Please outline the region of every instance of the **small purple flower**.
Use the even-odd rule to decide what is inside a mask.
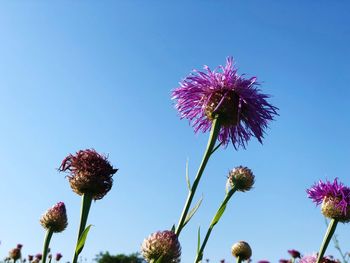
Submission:
[[[35,255],[35,258],[39,260],[43,259],[42,258],[42,254],[40,253],[39,253]]]
[[[328,181],[324,182],[320,181],[307,190],[308,197],[314,201],[318,205],[322,203],[322,213],[327,217],[336,219],[342,222],[346,222],[350,221],[350,188],[345,186],[335,178],[333,183]]]
[[[226,147],[230,140],[236,149],[241,145],[244,149],[251,136],[256,137],[261,144],[265,129],[268,125],[268,122],[274,119],[278,109],[267,102],[268,95],[261,93],[255,76],[246,80],[243,75],[238,75],[237,70],[234,66],[232,57],[228,57],[226,66],[219,66],[217,70],[211,71],[209,67],[205,66],[206,73],[195,70],[180,83],[180,87],[176,88],[172,93],[172,99],[177,100],[176,107],[180,114],[180,117],[189,119],[196,132],[200,131],[205,132],[210,129],[213,119],[218,118],[221,125],[219,136],[219,140]]]
[[[55,257],[56,261],[61,261],[59,260],[63,257],[61,253],[57,253],[56,255],[56,259]]]
[[[313,255],[308,255],[304,256],[300,259],[299,263],[316,263],[317,261],[317,255],[315,254]],[[329,257],[323,257],[323,260],[322,258],[321,263],[339,263],[338,261],[334,260]]]
[[[291,256],[291,257],[295,259],[296,258],[300,258],[301,256],[300,252],[296,250],[292,249],[290,250],[288,250],[288,252]]]
[[[265,260],[262,260],[258,261],[258,263],[271,263],[269,261]]]
[[[290,263],[290,260],[285,259],[281,259],[280,258],[279,263]]]

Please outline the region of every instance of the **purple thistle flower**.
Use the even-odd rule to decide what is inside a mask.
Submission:
[[[219,118],[221,126],[218,140],[226,146],[231,141],[236,150],[241,145],[244,149],[251,136],[256,137],[261,144],[265,129],[268,125],[268,122],[274,119],[274,115],[278,115],[277,111],[278,109],[267,102],[268,95],[260,93],[256,77],[245,79],[243,75],[237,75],[237,69],[233,66],[233,57],[228,57],[226,66],[220,66],[212,72],[209,67],[205,66],[206,73],[195,70],[180,83],[180,87],[176,88],[172,93],[172,99],[177,100],[176,107],[180,114],[180,117],[189,119],[196,132],[200,131],[205,132],[210,129],[213,119]]]
[[[279,263],[290,263],[290,260],[285,259],[281,259],[280,258]]]
[[[314,201],[318,205],[322,203],[322,213],[327,217],[336,219],[342,222],[346,222],[350,220],[350,188],[345,186],[340,182],[338,182],[338,177],[332,182],[334,183],[328,181],[324,182],[320,181],[314,184],[311,188],[307,189],[308,197]]]
[[[317,261],[317,255],[315,254],[313,255],[308,255],[304,256],[300,259],[299,263],[316,263]],[[323,257],[321,261],[321,263],[339,263],[338,261],[334,260],[329,257]]]
[[[293,258],[300,258],[301,256],[300,252],[296,250],[292,249],[290,250],[288,250],[288,252],[291,256]]]
[[[56,255],[56,259],[55,257],[56,261],[61,261],[59,260],[63,257],[61,253],[57,253]]]

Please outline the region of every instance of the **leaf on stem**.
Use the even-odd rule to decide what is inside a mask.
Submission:
[[[87,226],[79,238],[75,252],[78,256],[79,255],[83,248],[85,244],[87,237],[87,236],[92,225],[90,224],[91,225]]]
[[[211,227],[212,226],[216,225],[222,216],[226,208],[226,205],[222,205],[216,214],[211,223]]]
[[[187,224],[196,212],[200,206],[202,202],[203,198],[203,195],[201,198],[196,204],[190,211],[187,215],[183,225],[183,227]]]
[[[198,233],[197,236],[198,234],[197,239],[197,255],[199,253],[201,244],[201,242],[200,238],[201,240],[200,235],[200,226],[198,229]]]
[[[187,158],[186,165],[186,180],[189,192],[190,190],[191,192],[191,185],[189,177],[189,162]]]

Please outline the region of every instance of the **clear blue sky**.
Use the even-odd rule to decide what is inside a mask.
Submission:
[[[119,169],[111,192],[102,200],[93,203],[89,220],[94,225],[82,255],[89,261],[99,252],[128,253],[138,251],[143,239],[154,231],[167,229],[178,220],[186,196],[185,163],[189,158],[192,179],[199,163],[209,134],[195,134],[186,120],[179,120],[170,98],[171,90],[192,70],[206,64],[212,67],[225,63],[225,58],[230,55],[234,57],[240,73],[257,76],[264,92],[273,95],[270,102],[280,108],[280,116],[270,126],[262,147],[254,138],[245,150],[235,151],[232,146],[218,151],[208,165],[196,198],[205,196],[201,208],[181,237],[183,263],[193,262],[196,244],[197,227],[206,228],[223,196],[228,170],[242,164],[250,167],[256,175],[256,186],[251,192],[238,194],[232,199],[224,216],[213,232],[204,257],[216,262],[224,258],[231,263],[230,247],[236,241],[245,240],[252,245],[254,261],[267,259],[273,262],[287,255],[286,249],[294,248],[306,253],[318,250],[325,231],[324,220],[319,210],[306,196],[305,189],[320,179],[338,178],[349,186],[350,141],[347,137],[350,133],[349,76],[350,64],[350,3],[346,1],[206,1],[42,1],[2,1],[0,5],[0,157],[1,177],[0,258],[7,256],[7,251],[18,243],[24,244],[23,255],[41,252],[44,232],[38,221],[44,211],[60,200],[66,203],[69,220],[68,230],[52,238],[52,250],[62,252],[64,261],[70,261],[79,220],[80,198],[72,192],[64,175],[56,171],[65,156],[80,149],[91,148],[109,155],[111,163]],[[350,241],[350,225],[340,225],[337,232],[345,251]]]

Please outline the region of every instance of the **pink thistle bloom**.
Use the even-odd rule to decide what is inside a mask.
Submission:
[[[267,102],[268,95],[261,93],[255,77],[247,79],[242,75],[238,75],[237,70],[233,64],[233,58],[229,57],[225,66],[220,66],[213,71],[207,66],[204,67],[206,72],[195,70],[179,84],[181,86],[173,90],[171,98],[177,101],[175,106],[180,113],[180,117],[189,119],[196,132],[200,131],[205,132],[211,128],[213,119],[218,118],[220,122],[221,127],[218,139],[226,146],[231,141],[236,150],[241,145],[244,149],[246,144],[252,136],[256,137],[261,144],[264,135],[264,131],[268,126],[269,121],[273,120],[275,115],[278,115],[277,111],[278,109]]]

